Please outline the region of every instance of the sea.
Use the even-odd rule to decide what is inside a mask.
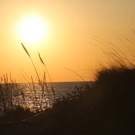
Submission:
[[[20,84],[21,89],[23,89],[23,91],[18,93],[20,93],[20,96],[19,96],[21,100],[19,100],[19,104],[20,104],[27,107],[28,108],[30,108],[30,110],[35,112],[38,111],[44,110],[48,108],[52,107],[54,102],[62,97],[66,97],[69,93],[71,94],[75,89],[76,87],[80,87],[84,85],[85,83],[89,84],[92,82],[54,82],[50,83],[47,83],[47,85],[45,85],[43,89],[38,83],[32,84]],[[16,104],[18,104],[17,102]]]

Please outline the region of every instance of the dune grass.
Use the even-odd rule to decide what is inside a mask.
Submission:
[[[26,106],[25,102],[25,98],[24,95],[23,90],[20,86],[19,88],[19,83],[18,85],[15,80],[14,82],[11,78],[11,74],[10,77],[6,74],[1,77],[0,86],[0,125],[3,124],[11,123],[15,121],[19,120],[23,118],[28,117],[34,113],[30,112],[30,109]]]
[[[6,123],[13,122],[17,120],[19,120],[33,114],[33,112],[31,112],[29,107],[30,107],[27,102],[28,95],[26,92],[26,87],[28,91],[29,91],[31,100],[34,102],[34,108],[36,108],[32,111],[36,112],[45,110],[47,108],[52,106],[52,101],[53,103],[55,99],[54,95],[55,97],[54,89],[52,83],[51,78],[44,62],[39,53],[38,54],[39,58],[41,62],[44,66],[44,73],[42,80],[40,77],[37,70],[35,65],[30,54],[26,48],[23,44],[21,44],[24,50],[30,59],[35,71],[35,72],[37,76],[37,82],[34,82],[33,79],[32,75],[31,77],[31,82],[29,82],[26,84],[20,84],[15,81],[12,80],[11,73],[9,76],[6,74],[0,77],[0,120],[1,118],[0,124],[2,123]],[[46,79],[46,75],[45,70],[46,70],[50,80],[51,84],[51,88],[49,88]],[[36,85],[38,85],[40,88],[40,94],[38,93],[36,89]],[[43,102],[45,102],[47,98],[48,101],[46,102],[49,102],[49,107],[47,104],[43,106]],[[49,91],[51,91],[53,98],[50,95]]]
[[[96,135],[102,134],[107,135],[131,135],[135,133],[134,129],[135,113],[135,64],[127,59],[123,59],[123,58],[114,48],[112,52],[109,57],[107,52],[107,58],[109,58],[111,62],[107,67],[101,64],[95,75],[95,81],[89,83],[85,83],[80,87],[76,87],[72,93],[67,93],[67,96],[62,96],[58,98],[53,103],[52,107],[47,109],[40,115],[35,118],[34,117],[25,121],[25,123],[21,121],[16,124],[12,125],[3,132],[5,135],[10,133],[15,134],[25,135],[27,134],[32,135],[36,134],[41,135],[49,134],[50,135],[70,135],[91,135],[89,134]],[[38,76],[38,72],[36,71],[38,80],[41,87],[46,96],[47,92],[47,85],[45,81],[44,82],[45,78],[41,79]],[[23,47],[28,56],[30,56],[27,50],[23,44]],[[39,53],[39,58],[42,64],[45,65]],[[33,91],[35,88],[34,83],[32,78],[31,78],[33,86]],[[13,126],[17,127],[17,130],[14,130]],[[35,70],[36,70],[35,66],[32,61]]]
[[[22,42],[21,44],[24,50],[30,59],[33,66],[36,74],[37,76],[38,82],[37,80],[38,84],[37,82],[38,85],[41,89],[42,94],[41,95],[38,100],[37,97],[37,92],[35,86],[35,81],[34,83],[33,78],[31,75],[32,90],[34,93],[34,98],[33,96],[35,103],[35,107],[36,107],[35,111],[39,111],[40,109],[40,111],[44,110],[43,105],[44,100],[47,100],[45,99],[49,100],[49,104],[50,108],[52,106],[52,102],[54,102],[55,98],[55,93],[52,83],[51,77],[45,64],[42,58],[41,57],[40,53],[38,53],[39,59],[42,65],[44,66],[43,76],[42,80],[40,77],[37,69],[32,59],[32,58],[29,53],[25,46],[24,46]],[[51,88],[49,88],[46,80],[46,71],[47,73],[48,74],[51,85]],[[53,95],[53,99],[50,95],[50,93],[54,94]],[[51,92],[49,92],[50,90]],[[47,106],[46,107],[47,109]]]
[[[135,102],[135,82],[134,84],[135,76],[135,66],[130,67],[124,66],[114,66],[106,69],[104,67],[97,72],[97,77],[95,81],[90,83],[85,83],[80,87],[75,87],[74,91],[66,96],[63,96],[58,99],[57,100],[49,110],[49,108],[41,115],[34,119],[26,120],[24,124],[22,122],[16,125],[19,129],[18,131],[12,130],[12,126],[9,131],[14,134],[23,133],[19,135],[27,134],[27,131],[29,131],[29,135],[37,134],[42,135],[48,134],[53,135],[59,134],[60,135],[66,134],[64,135],[76,135],[74,134],[83,135],[91,135],[89,134],[97,135],[101,134],[110,135],[121,135],[134,134],[135,106],[134,108]],[[25,123],[27,126],[22,127]],[[38,129],[34,127],[38,125]]]
[[[74,135],[74,134],[83,135],[88,135],[90,134],[97,135],[101,134],[112,135],[135,134],[134,129],[135,107],[135,82],[134,84],[135,76],[135,66],[132,66],[132,69],[124,65],[120,67],[111,67],[107,69],[103,68],[97,72],[97,78],[93,84],[85,84],[81,87],[76,87],[74,91],[66,97],[63,97],[56,102],[53,106],[51,113],[52,116],[55,120],[49,128],[47,128],[47,133],[45,130],[44,132],[52,135],[56,133],[62,135],[63,133],[67,135],[69,134]]]

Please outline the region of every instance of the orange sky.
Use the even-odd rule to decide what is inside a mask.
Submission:
[[[21,75],[26,73],[29,76],[33,76],[36,80],[36,76],[30,60],[24,51],[21,46],[21,42],[23,42],[30,54],[33,60],[40,75],[42,76],[43,69],[38,57],[38,52],[40,52],[42,58],[46,64],[51,77],[53,81],[82,81],[79,77],[65,68],[68,68],[79,74],[84,80],[88,80],[92,79],[92,73],[94,69],[98,66],[100,59],[104,60],[105,56],[102,49],[106,50],[109,45],[110,44],[106,42],[112,42],[119,48],[129,57],[131,52],[126,48],[118,38],[122,39],[126,45],[133,45],[124,39],[127,38],[131,40],[135,40],[134,35],[128,27],[135,29],[135,0],[118,0],[116,1],[108,0],[45,0],[0,0],[0,62],[1,66],[0,71],[0,75],[7,73],[12,73],[12,78],[17,80],[19,82],[25,81]],[[34,44],[30,44],[24,41],[20,38],[19,33],[18,27],[21,22],[27,17],[34,16],[32,15],[42,18],[46,23],[48,28],[48,32],[45,38],[41,42]]]

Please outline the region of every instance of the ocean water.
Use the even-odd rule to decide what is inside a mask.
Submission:
[[[39,84],[33,84],[35,85],[29,84],[21,84],[19,85],[21,90],[23,91],[18,93],[20,93],[19,99],[19,104],[26,106],[31,109],[31,111],[37,112],[35,111],[40,110],[44,110],[49,107],[52,107],[53,104],[56,99],[62,96],[66,96],[68,92],[69,93],[72,93],[70,92],[74,91],[76,86],[79,87],[83,85],[85,83],[83,82],[54,82],[51,84],[52,83],[47,83],[47,87],[44,87],[44,92],[43,90]],[[54,92],[54,94],[52,90],[52,86],[53,86]],[[14,103],[17,104],[18,104],[18,102]],[[90,82],[86,82],[89,83],[90,85]]]
[[[85,83],[83,82],[54,82],[53,84],[54,90],[57,96],[61,96],[62,95],[66,96],[67,93],[71,93],[74,89],[75,90],[76,85],[78,87],[79,87],[83,85]]]
[[[52,107],[54,102],[62,97],[67,95],[67,93],[73,93],[71,92],[75,90],[75,87],[79,87],[83,85],[85,83],[83,82],[55,82],[51,83],[53,84],[49,83],[42,85],[42,86],[37,83],[31,84],[33,83],[28,83],[8,84],[0,84],[0,104],[1,102],[0,110],[0,114],[1,116],[4,112],[4,108],[6,104],[7,109],[13,107],[14,105],[19,106],[17,105],[22,106],[25,108],[30,108],[30,110],[35,112],[38,111],[44,110],[50,107]],[[92,82],[86,82],[89,84]],[[52,88],[53,85],[53,90]]]

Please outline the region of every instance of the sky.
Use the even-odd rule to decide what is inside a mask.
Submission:
[[[31,75],[36,81],[36,74],[32,64],[28,56],[22,48],[21,43],[23,43],[27,49],[34,63],[39,74],[42,78],[44,70],[38,56],[38,52],[39,52],[44,62],[51,77],[52,81],[56,82],[75,81],[81,81],[83,80],[88,81],[93,79],[93,73],[98,67],[99,63],[106,62],[104,61],[108,56],[104,53],[111,50],[111,44],[115,44],[115,49],[121,50],[125,53],[126,57],[131,58],[134,54],[133,49],[133,42],[135,42],[134,35],[130,28],[135,29],[135,0],[0,0],[0,68],[0,77],[7,73],[9,75],[11,72],[12,79],[16,79],[19,82],[24,82],[27,80],[24,78],[31,78]],[[46,35],[40,42],[36,43],[29,43],[24,40],[20,37],[19,30],[20,23],[27,18],[32,16],[40,17],[46,25],[47,31]],[[46,77],[49,82],[49,80],[46,73]],[[128,40],[133,41],[129,42]]]

